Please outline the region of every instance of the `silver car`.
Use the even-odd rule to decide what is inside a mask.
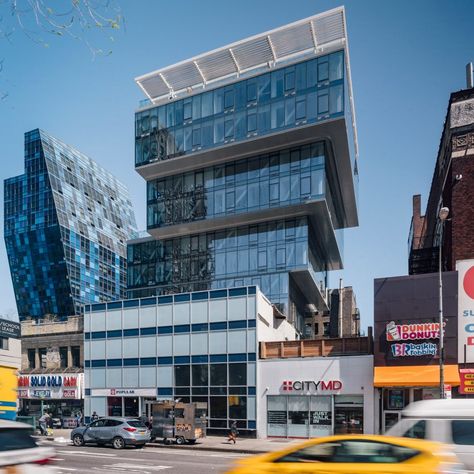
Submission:
[[[129,445],[139,447],[143,447],[146,443],[150,441],[151,433],[140,419],[132,418],[104,417],[92,422],[89,425],[73,429],[71,433],[71,439],[75,446],[82,446],[89,443],[100,445],[111,444],[116,449],[121,449]]]

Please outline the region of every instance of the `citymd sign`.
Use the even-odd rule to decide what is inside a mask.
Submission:
[[[458,272],[458,359],[459,363],[474,363],[474,259],[468,260],[457,261],[456,267]]]
[[[315,381],[310,380],[302,381],[287,381],[283,381],[282,390],[286,392],[305,392],[328,391],[338,391],[342,389],[342,382],[339,380],[335,380],[323,381],[325,380]]]

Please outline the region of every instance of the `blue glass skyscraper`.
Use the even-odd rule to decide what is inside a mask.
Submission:
[[[123,297],[126,286],[126,240],[132,237],[136,225],[128,190],[110,173],[86,156],[41,130],[36,129],[25,134],[25,174],[4,180],[4,234],[18,311],[21,320],[27,317],[40,318],[48,314],[64,317],[80,313],[82,304],[106,301]]]
[[[279,311],[301,330],[305,316],[327,309],[326,288],[328,271],[343,268],[342,230],[358,224],[356,193],[358,177],[357,160],[357,140],[344,9],[336,9],[258,35],[141,76],[136,81],[148,98],[136,113],[135,128],[136,143],[135,168],[147,182],[147,227],[151,237],[131,242],[128,249],[128,297],[141,297],[180,292],[250,285],[258,285]]]

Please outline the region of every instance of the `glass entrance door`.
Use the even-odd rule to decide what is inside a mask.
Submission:
[[[383,422],[382,432],[384,433],[394,425],[401,419],[401,411],[384,411]]]

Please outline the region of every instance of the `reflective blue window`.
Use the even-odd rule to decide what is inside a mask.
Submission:
[[[289,128],[339,115],[344,112],[343,90],[344,76],[344,53],[341,51],[280,69],[213,90],[137,113],[136,118],[136,166],[159,160],[166,159],[221,145],[230,141],[237,141],[268,133],[273,130]],[[318,87],[327,87],[327,97],[315,100]],[[315,108],[319,102],[321,106],[317,112]],[[328,103],[326,108],[325,99]]]

